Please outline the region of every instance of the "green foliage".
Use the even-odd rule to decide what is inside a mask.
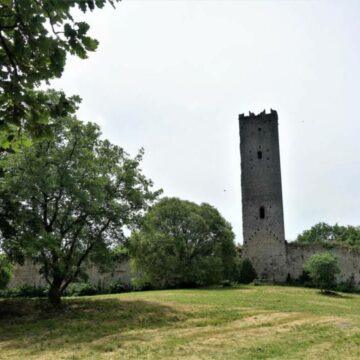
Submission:
[[[0,289],[2,289],[6,287],[11,278],[13,268],[10,262],[5,255],[1,255],[0,253]]]
[[[83,266],[86,260],[101,264],[106,263],[111,255],[110,249],[126,239],[125,230],[138,226],[144,212],[160,192],[151,192],[152,182],[145,177],[139,168],[143,153],[142,151],[134,158],[130,158],[122,148],[100,139],[101,134],[97,125],[90,123],[83,123],[72,117],[64,117],[51,123],[53,138],[41,138],[30,147],[24,147],[18,152],[6,155],[3,160],[3,176],[0,180],[0,199],[7,199],[5,203],[0,200],[0,213],[3,212],[8,220],[6,224],[0,227],[0,244],[5,252],[13,259],[21,263],[26,257],[41,265],[41,271],[50,286],[50,297],[58,299],[67,286],[81,275]]]
[[[25,284],[15,289],[14,297],[47,297],[48,287],[44,286],[33,286]]]
[[[64,294],[66,296],[87,296],[94,295],[99,293],[98,289],[93,285],[89,283],[85,282],[86,283],[80,283],[76,282],[78,283],[73,283],[68,286]]]
[[[257,276],[256,272],[250,260],[248,259],[241,259],[238,264],[238,266],[237,279],[239,283],[248,284],[255,280]]]
[[[348,279],[337,284],[336,289],[338,291],[348,293],[359,292],[359,291],[356,287],[354,276],[353,275],[348,278]]]
[[[338,265],[338,261],[336,257],[329,253],[323,253],[317,254],[311,256],[307,261],[304,268],[308,273],[312,281],[312,283],[322,291],[329,290],[333,289],[336,283],[336,276],[340,271]]]
[[[49,289],[47,286],[35,286],[27,284],[24,284],[16,288],[10,289],[3,289],[0,293],[0,297],[7,298],[39,298],[46,297]]]
[[[1,65],[0,80],[0,148],[8,148],[17,138],[19,130],[25,130],[32,136],[37,136],[46,130],[46,125],[49,119],[49,110],[47,104],[49,100],[47,93],[36,91],[40,85],[54,78],[58,78],[62,75],[68,54],[74,55],[83,59],[87,57],[88,53],[97,49],[98,41],[88,36],[89,25],[85,22],[75,20],[73,15],[78,8],[84,13],[99,8],[103,8],[106,2],[114,5],[115,0],[74,0],[64,1],[42,0],[1,0],[0,5],[0,61]],[[59,104],[59,108],[51,110],[58,110],[57,116],[62,116],[61,112],[66,111],[68,99],[64,95]]]
[[[221,286],[225,288],[230,287],[234,286],[233,285],[233,283],[229,280],[222,280],[221,282]]]
[[[312,287],[313,285],[311,281],[311,278],[309,274],[306,270],[303,270],[301,274],[297,280],[296,278],[296,283],[300,285],[306,286],[307,287]]]
[[[118,262],[124,259],[129,257],[129,250],[127,246],[124,245],[126,244],[118,244],[112,249],[111,250],[111,257],[114,262]]]
[[[113,294],[118,293],[127,292],[131,290],[131,286],[122,282],[121,280],[115,280],[111,282],[109,286],[109,292]]]
[[[214,207],[207,204],[198,205],[194,203],[174,198],[164,198],[151,208],[144,218],[140,231],[133,232],[130,242],[130,255],[133,259],[135,268],[139,275],[135,282],[136,286],[146,283],[162,288],[166,287],[197,286],[218,283],[224,279],[231,279],[234,274],[236,252],[234,242],[234,236],[231,227]]]
[[[329,225],[325,223],[318,223],[310,229],[305,231],[297,237],[296,242],[306,244],[320,243],[324,245],[335,245],[340,243],[356,248],[360,250],[360,226],[341,226],[337,224],[333,225]]]
[[[128,292],[132,290],[132,286],[125,284],[119,280],[115,280],[106,287],[104,288],[97,287],[92,284],[88,282],[75,282],[70,284],[63,293],[63,296],[73,297],[74,296],[86,296],[104,294],[112,294]],[[49,286],[37,286],[24,284],[16,288],[8,289],[10,288],[0,289],[0,298],[43,298],[47,296],[49,291]]]

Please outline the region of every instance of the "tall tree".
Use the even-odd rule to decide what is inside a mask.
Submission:
[[[0,143],[0,147],[7,148],[15,144],[19,133],[25,131],[33,137],[41,135],[48,130],[46,124],[52,112],[58,111],[57,116],[62,116],[68,105],[68,100],[64,94],[58,98],[58,104],[50,109],[48,108],[49,100],[46,93],[35,91],[41,84],[62,75],[68,54],[73,54],[83,59],[87,57],[89,51],[94,51],[99,43],[94,39],[88,36],[89,25],[82,21],[76,21],[72,14],[78,7],[83,13],[102,7],[108,2],[113,5],[117,0],[68,0],[64,1],[52,0],[0,0]]]
[[[123,149],[105,140],[101,140],[98,126],[91,123],[84,124],[73,117],[64,117],[56,120],[50,125],[54,136],[48,139],[43,138],[38,140],[30,147],[25,147],[13,154],[7,154],[3,161],[3,176],[0,180],[0,198],[10,199],[6,208],[9,220],[0,236],[1,245],[10,258],[20,262],[28,258],[41,265],[41,271],[50,286],[49,299],[54,304],[59,304],[61,296],[67,286],[79,276],[84,269],[87,260],[100,263],[106,261],[110,248],[126,239],[126,229],[135,229],[143,213],[160,192],[151,190],[152,182],[143,175],[139,167],[142,156],[142,151],[134,158],[130,158]]]
[[[138,275],[137,281],[141,283],[148,282],[157,287],[195,286],[213,284],[225,279],[231,279],[235,274],[235,258],[236,254],[234,240],[234,234],[229,223],[225,220],[215,208],[207,204],[198,205],[194,203],[174,198],[164,198],[152,207],[145,216],[140,231],[133,232],[130,241],[130,255],[133,259]]]

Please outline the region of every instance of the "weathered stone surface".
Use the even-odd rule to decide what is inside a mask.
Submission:
[[[285,282],[289,275],[292,279],[296,279],[302,274],[304,265],[311,255],[327,251],[331,253],[338,258],[341,272],[338,276],[338,281],[347,281],[352,278],[355,286],[360,287],[360,255],[358,251],[335,246],[331,248],[325,247],[320,244],[299,245],[285,242],[280,159],[278,128],[278,117],[276,111],[271,110],[269,115],[264,111],[257,115],[250,112],[249,116],[239,115],[240,135],[241,174],[244,248],[243,257],[250,259],[260,279],[272,282]]]
[[[130,284],[132,273],[131,275],[130,263],[128,259],[124,259],[117,264],[112,272],[102,272],[94,265],[88,267],[86,271],[87,276],[90,283],[101,288],[106,288],[112,281],[119,280],[125,284]],[[8,285],[9,288],[15,288],[25,284],[35,286],[42,286],[46,285],[46,281],[39,272],[39,266],[38,266],[27,260],[23,266],[19,265],[15,267],[12,279]]]
[[[270,281],[281,282],[286,280],[286,249],[284,231],[282,191],[278,133],[278,117],[276,111],[272,111],[267,115],[265,111],[256,116],[251,112],[249,116],[239,115],[240,135],[241,169],[242,200],[243,218],[244,256],[251,260],[260,278]]]
[[[287,243],[287,249],[288,271],[292,279],[297,279],[302,274],[304,265],[309,257],[315,254],[326,252],[328,252],[335,256],[338,260],[339,267],[341,271],[337,277],[337,281],[340,282],[348,281],[352,278],[356,287],[360,287],[360,251],[342,246],[325,247],[320,244],[305,244]]]

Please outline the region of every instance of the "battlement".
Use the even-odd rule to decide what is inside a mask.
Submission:
[[[278,116],[276,111],[272,109],[270,109],[270,113],[266,113],[266,110],[265,110],[260,113],[256,115],[256,114],[249,111],[249,115],[241,114],[239,116],[239,120],[257,119],[262,118],[260,119],[273,118],[276,120],[278,119]]]

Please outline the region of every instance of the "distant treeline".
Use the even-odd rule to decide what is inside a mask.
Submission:
[[[322,222],[315,225],[308,230],[306,230],[298,236],[295,242],[304,244],[309,243],[336,244],[345,244],[351,247],[356,248],[360,250],[360,226],[341,226],[337,224],[331,225]]]

